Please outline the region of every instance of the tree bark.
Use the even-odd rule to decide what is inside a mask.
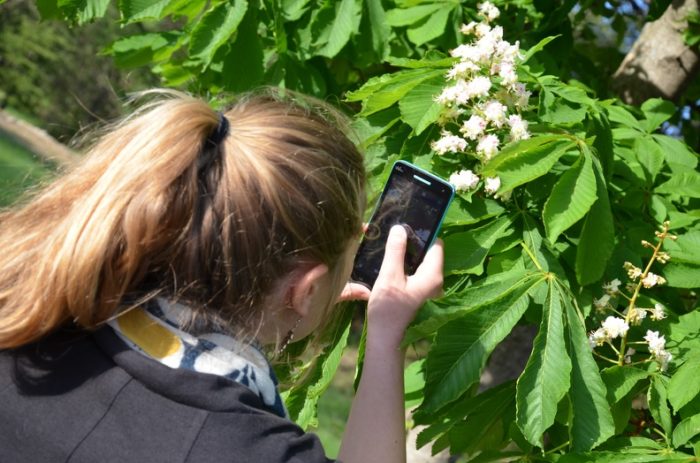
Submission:
[[[69,165],[78,159],[78,155],[67,147],[56,140],[43,130],[16,118],[4,111],[0,109],[0,132],[4,132],[28,148],[45,161],[61,166]]]
[[[683,33],[688,27],[687,16],[692,13],[696,13],[700,10],[699,0],[674,0],[658,20],[648,23],[644,26],[641,33],[613,76],[612,87],[622,100],[629,104],[638,105],[650,98],[659,97],[677,102],[684,91],[700,71],[700,54],[697,49],[689,47],[683,40]]]

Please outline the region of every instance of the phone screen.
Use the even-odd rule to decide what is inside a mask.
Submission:
[[[404,161],[399,161],[394,166],[370,221],[355,259],[352,276],[353,280],[364,284],[371,288],[376,280],[384,255],[386,241],[390,228],[396,224],[403,225],[407,232],[408,240],[405,261],[405,271],[407,275],[413,274],[422,261],[428,248],[433,242],[454,193],[453,187],[447,182]]]

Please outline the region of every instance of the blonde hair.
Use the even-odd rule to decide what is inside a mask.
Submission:
[[[261,305],[277,283],[301,261],[325,263],[336,273],[336,293],[340,291],[339,274],[347,244],[361,230],[365,177],[362,156],[344,133],[344,118],[328,106],[310,98],[268,90],[240,98],[224,114],[230,124],[229,135],[218,145],[207,140],[219,123],[219,116],[206,102],[174,91],[136,111],[97,140],[82,161],[23,205],[0,214],[0,341],[0,348],[16,347],[36,340],[72,321],[85,329],[93,329],[116,314],[130,301],[142,302],[157,295],[176,298],[217,323],[253,329],[260,320]]]

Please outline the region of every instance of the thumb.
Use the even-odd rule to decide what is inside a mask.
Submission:
[[[405,228],[401,225],[394,225],[390,230],[387,239],[383,261],[379,272],[378,279],[391,278],[399,277],[404,279],[404,259],[407,243],[407,234]]]

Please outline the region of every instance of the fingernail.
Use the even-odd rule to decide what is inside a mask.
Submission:
[[[398,224],[391,226],[389,237],[391,239],[405,239],[407,235],[406,230],[403,225]]]

